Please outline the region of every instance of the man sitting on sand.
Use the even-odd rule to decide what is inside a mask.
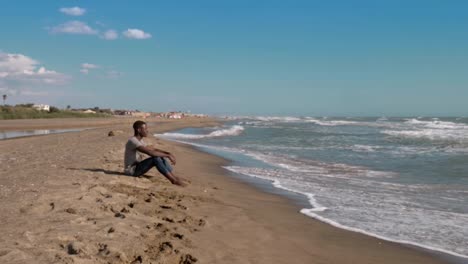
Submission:
[[[173,184],[181,186],[185,185],[180,177],[175,176],[172,172],[172,168],[165,158],[169,159],[174,166],[176,162],[175,158],[171,153],[145,145],[147,144],[142,139],[148,135],[147,123],[141,121],[137,121],[133,124],[134,136],[130,138],[126,144],[125,149],[124,163],[125,167],[125,174],[133,176],[141,176],[154,167],[169,180]],[[149,155],[150,157],[142,161],[142,153]]]

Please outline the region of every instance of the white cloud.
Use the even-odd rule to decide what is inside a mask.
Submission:
[[[78,7],[74,6],[76,7],[62,8],[60,8],[59,11],[65,14],[73,16],[80,16],[85,14],[86,10],[86,9]]]
[[[12,74],[12,73],[27,72],[33,71],[38,63],[38,62],[24,55],[20,54],[9,54],[0,52],[0,78],[6,77]]]
[[[152,37],[151,34],[145,32],[139,29],[128,29],[122,33],[124,36],[130,39],[148,39]]]
[[[52,70],[48,70],[44,67],[39,67],[38,69],[39,62],[27,56],[20,54],[15,54],[1,53],[0,51],[0,79],[6,80],[27,81],[34,81],[44,83],[61,83],[65,82],[69,77],[65,75]]]
[[[80,65],[82,66],[81,67],[80,72],[84,74],[88,74],[90,69],[96,69],[101,67],[98,65],[88,63],[84,63]]]
[[[5,53],[0,51],[0,93],[8,95],[8,103],[17,102],[32,102],[35,100],[44,100],[45,97],[48,101],[51,95],[61,93],[53,87],[59,86],[61,90],[64,85],[68,83],[71,77],[65,74],[52,70],[48,69],[40,64],[38,61],[23,54],[15,54]]]
[[[99,66],[94,64],[86,63],[84,63],[80,66],[83,68],[90,69],[94,69],[99,68]]]
[[[98,34],[98,31],[92,28],[85,23],[80,21],[69,21],[65,23],[54,27],[49,31],[52,33],[57,33],[76,34],[94,35]]]
[[[113,30],[107,30],[102,36],[103,39],[110,40],[114,40],[118,38],[118,34],[117,31]]]
[[[52,70],[47,70],[44,66],[39,67],[39,62],[27,56],[20,54],[12,54],[0,52],[0,80],[4,83],[15,83],[19,85],[26,83],[56,84],[64,84],[69,80],[69,76]]]

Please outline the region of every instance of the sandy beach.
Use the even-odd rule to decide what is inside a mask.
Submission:
[[[136,178],[123,175],[123,157],[125,141],[132,135],[131,123],[133,119],[102,119],[90,120],[57,120],[26,120],[0,121],[0,130],[15,130],[84,127],[95,127],[85,131],[5,140],[0,141],[1,154],[0,191],[1,206],[0,229],[0,263],[417,263],[447,263],[437,255],[356,233],[342,230],[320,222],[299,213],[300,207],[283,197],[266,193],[231,176],[221,167],[229,161],[199,151],[189,146],[150,137],[146,142],[174,153],[177,158],[175,173],[189,179],[192,184],[183,188],[172,185],[154,169],[142,177]],[[150,120],[149,129],[152,134],[187,127],[213,126],[217,120],[192,118],[181,120]],[[116,136],[107,136],[111,129]]]

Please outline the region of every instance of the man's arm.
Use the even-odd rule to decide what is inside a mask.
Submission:
[[[159,149],[156,148],[151,145],[152,146],[148,146],[151,148],[156,151],[164,153],[170,156],[168,156],[168,157],[175,166],[176,160],[176,159],[174,155],[172,153]]]
[[[140,146],[136,148],[139,151],[153,157],[165,157],[169,159],[173,165],[175,165],[176,161],[175,157],[170,153],[162,150],[151,147],[144,146]]]

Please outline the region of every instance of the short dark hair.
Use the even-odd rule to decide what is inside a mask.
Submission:
[[[134,121],[133,128],[136,133],[137,131],[140,127],[141,127],[146,124],[144,121],[139,120],[135,122]]]

